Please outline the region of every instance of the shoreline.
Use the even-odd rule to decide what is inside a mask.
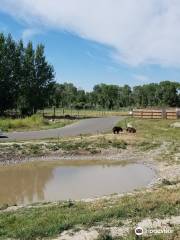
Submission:
[[[17,158],[13,159],[13,153],[10,160],[6,160],[5,158],[0,160],[0,171],[3,167],[7,167],[30,164],[55,164],[61,166],[71,166],[110,165],[118,165],[139,164],[143,164],[152,169],[155,175],[152,180],[147,186],[143,187],[145,190],[152,189],[157,186],[163,183],[164,180],[170,181],[174,181],[179,180],[179,165],[173,163],[169,163],[165,161],[158,161],[158,157],[164,150],[167,147],[168,143],[163,143],[160,147],[146,151],[141,151],[135,147],[128,145],[126,149],[108,148],[110,149],[100,149],[100,153],[96,153],[94,154],[81,149],[74,151],[68,151],[70,152],[60,150],[56,152],[50,152],[41,156],[32,156],[28,157],[20,156]],[[111,195],[92,198],[84,199],[77,200],[80,201],[97,201],[101,199],[108,199],[114,197]],[[116,197],[127,195],[128,192],[125,193],[115,194]],[[133,191],[128,194],[132,194],[135,191]],[[142,190],[139,188],[138,192]]]
[[[113,165],[113,164],[117,165],[126,164],[124,165],[135,164],[139,164],[144,165],[153,170],[154,174],[154,176],[151,180],[146,186],[135,189],[134,190],[120,193],[113,193],[111,194],[94,197],[92,197],[77,199],[70,200],[71,201],[77,203],[82,203],[80,202],[89,203],[96,202],[106,200],[115,200],[121,198],[125,196],[132,196],[137,194],[138,193],[144,193],[151,192],[162,183],[162,179],[159,174],[159,170],[151,161],[151,163],[139,161],[129,162],[130,161],[125,162],[119,161],[116,159],[118,155],[115,155],[114,161],[111,159],[109,162],[108,159],[104,159],[100,156],[99,156],[99,160],[102,159],[99,162],[98,159],[94,157],[93,159],[89,157],[88,161],[92,161],[91,163],[90,164],[86,162],[87,160],[86,158],[81,156],[81,163],[78,162],[78,165],[82,166],[99,165]],[[70,201],[67,199],[63,200],[49,201],[41,201],[29,203],[13,205],[8,205],[7,209],[1,210],[0,211],[1,212],[5,212],[14,211],[18,210],[22,208],[33,208],[37,206],[38,207],[51,206]],[[67,157],[65,161],[70,161],[70,164],[68,165],[64,162],[60,162],[63,160],[61,159],[48,161],[50,160],[45,160],[41,161],[39,160],[34,161],[17,163],[18,164],[4,165],[5,166],[10,167],[19,165],[34,164],[34,163],[39,164],[45,164],[43,163],[51,164],[55,164],[65,166],[71,166],[76,162],[79,157],[77,155],[73,160],[68,158]],[[98,161],[98,162],[94,162],[93,161]]]
[[[68,157],[70,156],[62,157],[58,157],[55,159],[48,159],[51,157],[32,158],[28,162],[26,158],[26,160],[16,163],[12,163],[9,165],[0,165],[0,167],[11,167],[19,165],[34,164],[55,164],[65,166],[80,166],[85,165],[83,166],[94,165],[119,165],[124,164],[122,165],[135,164],[142,164],[146,166],[154,171],[154,176],[150,182],[144,187],[134,190],[130,192],[119,193],[106,195],[90,198],[81,199],[73,200],[76,202],[90,202],[108,199],[112,199],[130,195],[135,194],[138,192],[142,192],[151,191],[157,186],[158,186],[162,183],[164,179],[167,179],[167,174],[165,166],[167,164],[158,164],[158,162],[152,159],[147,160],[149,159],[131,160],[125,160],[119,159],[121,155],[120,153],[118,154],[110,155],[106,155],[106,158],[104,155],[92,156],[85,156],[79,155]],[[176,173],[175,175],[173,170],[171,175],[172,179],[173,180],[175,176],[176,178]],[[41,201],[43,202],[37,202],[37,204],[42,204],[42,205],[47,202]],[[32,204],[30,203],[31,204],[26,204],[21,207],[24,207],[29,206]],[[174,166],[175,165],[171,166],[173,168]]]
[[[171,163],[164,161],[160,161],[157,159],[166,146],[166,143],[158,148],[145,152],[138,151],[136,148],[130,147],[128,145],[127,149],[113,149],[115,148],[107,149],[101,149],[101,153],[92,154],[85,151],[77,151],[74,153],[69,153],[61,151],[56,153],[39,156],[34,156],[26,157],[22,156],[18,158],[13,158],[6,160],[5,158],[0,160],[0,167],[13,166],[24,164],[45,163],[50,163],[54,164],[55,163],[66,166],[71,165],[77,166],[80,165],[100,165],[104,164],[111,165],[120,164],[124,165],[131,164],[143,164],[147,166],[152,168],[162,179],[166,179],[171,180],[179,178],[179,165],[175,163]]]

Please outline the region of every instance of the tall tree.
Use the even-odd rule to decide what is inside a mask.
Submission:
[[[17,110],[20,106],[21,108],[21,102],[22,98],[21,97],[23,93],[24,79],[24,50],[25,52],[23,41],[21,40],[17,43],[16,50],[16,55],[14,60],[15,64],[15,74],[16,84],[17,94],[17,98],[15,102],[15,107]]]
[[[0,34],[0,112],[2,115],[4,111],[8,106],[8,102],[9,88],[7,88],[7,85],[5,79],[5,48],[5,38],[3,34]]]
[[[14,60],[16,55],[16,44],[12,38],[13,37],[9,34],[7,38],[5,38],[1,33],[0,40],[0,66],[1,64],[0,71],[0,95],[1,97],[0,110],[2,114],[6,109],[12,109],[14,106],[15,100],[17,96],[17,85],[15,73],[16,72],[16,68]]]
[[[34,97],[36,89],[34,89],[35,75],[35,54],[33,48],[33,46],[31,42],[29,42],[26,49],[25,50],[23,62],[23,68],[22,70],[23,78],[21,82],[21,93],[19,99],[19,107],[23,115],[30,115],[33,113],[33,109]]]
[[[6,110],[16,108],[20,109],[21,113],[24,115],[30,115],[36,112],[38,109],[48,105],[51,96],[54,89],[54,78],[55,76],[53,67],[47,62],[44,53],[44,46],[40,44],[37,47],[35,51],[31,42],[28,43],[27,47],[24,47],[22,40],[18,42],[15,42],[10,34],[6,37],[2,34],[0,34],[0,115]]]
[[[177,106],[178,98],[177,84],[173,82],[168,81],[164,81],[159,84],[158,92],[160,100],[160,105],[165,106],[169,106],[173,107]]]
[[[50,65],[46,60],[46,58],[44,54],[44,47],[42,44],[38,45],[35,54],[35,78],[33,84],[33,88],[35,91],[34,95],[33,96],[33,108],[35,113],[37,110],[42,108],[48,104],[48,95],[49,97],[52,93],[54,89],[54,78],[55,76],[53,66]]]

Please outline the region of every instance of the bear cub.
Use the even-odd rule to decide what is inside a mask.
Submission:
[[[120,127],[115,126],[113,129],[113,133],[116,134],[116,133],[119,134],[119,132],[123,132],[123,129]]]

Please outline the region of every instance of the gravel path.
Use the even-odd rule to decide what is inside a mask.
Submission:
[[[95,118],[82,120],[78,122],[71,125],[69,125],[65,127],[57,129],[53,129],[37,131],[16,132],[8,133],[6,134],[7,138],[0,138],[0,141],[11,140],[30,140],[50,138],[65,137],[73,136],[77,136],[81,134],[93,134],[105,132],[113,128],[114,125],[119,121],[123,119],[123,117],[119,117],[113,116],[114,117]]]

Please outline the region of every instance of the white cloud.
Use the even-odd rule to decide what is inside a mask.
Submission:
[[[163,66],[167,66],[180,67],[180,33],[179,29],[180,23],[180,0],[1,0],[0,10],[8,13],[18,19],[27,23],[30,27],[39,26],[51,28],[56,28],[72,32],[84,38],[96,41],[100,43],[106,44],[114,49],[113,56],[116,60],[122,62],[135,66],[142,64],[159,64]]]
[[[33,36],[37,35],[38,34],[42,33],[42,31],[36,29],[30,28],[28,28],[24,30],[22,34],[22,39],[25,41],[31,40]]]
[[[146,83],[150,81],[149,77],[145,75],[133,75],[133,78],[139,81]]]

